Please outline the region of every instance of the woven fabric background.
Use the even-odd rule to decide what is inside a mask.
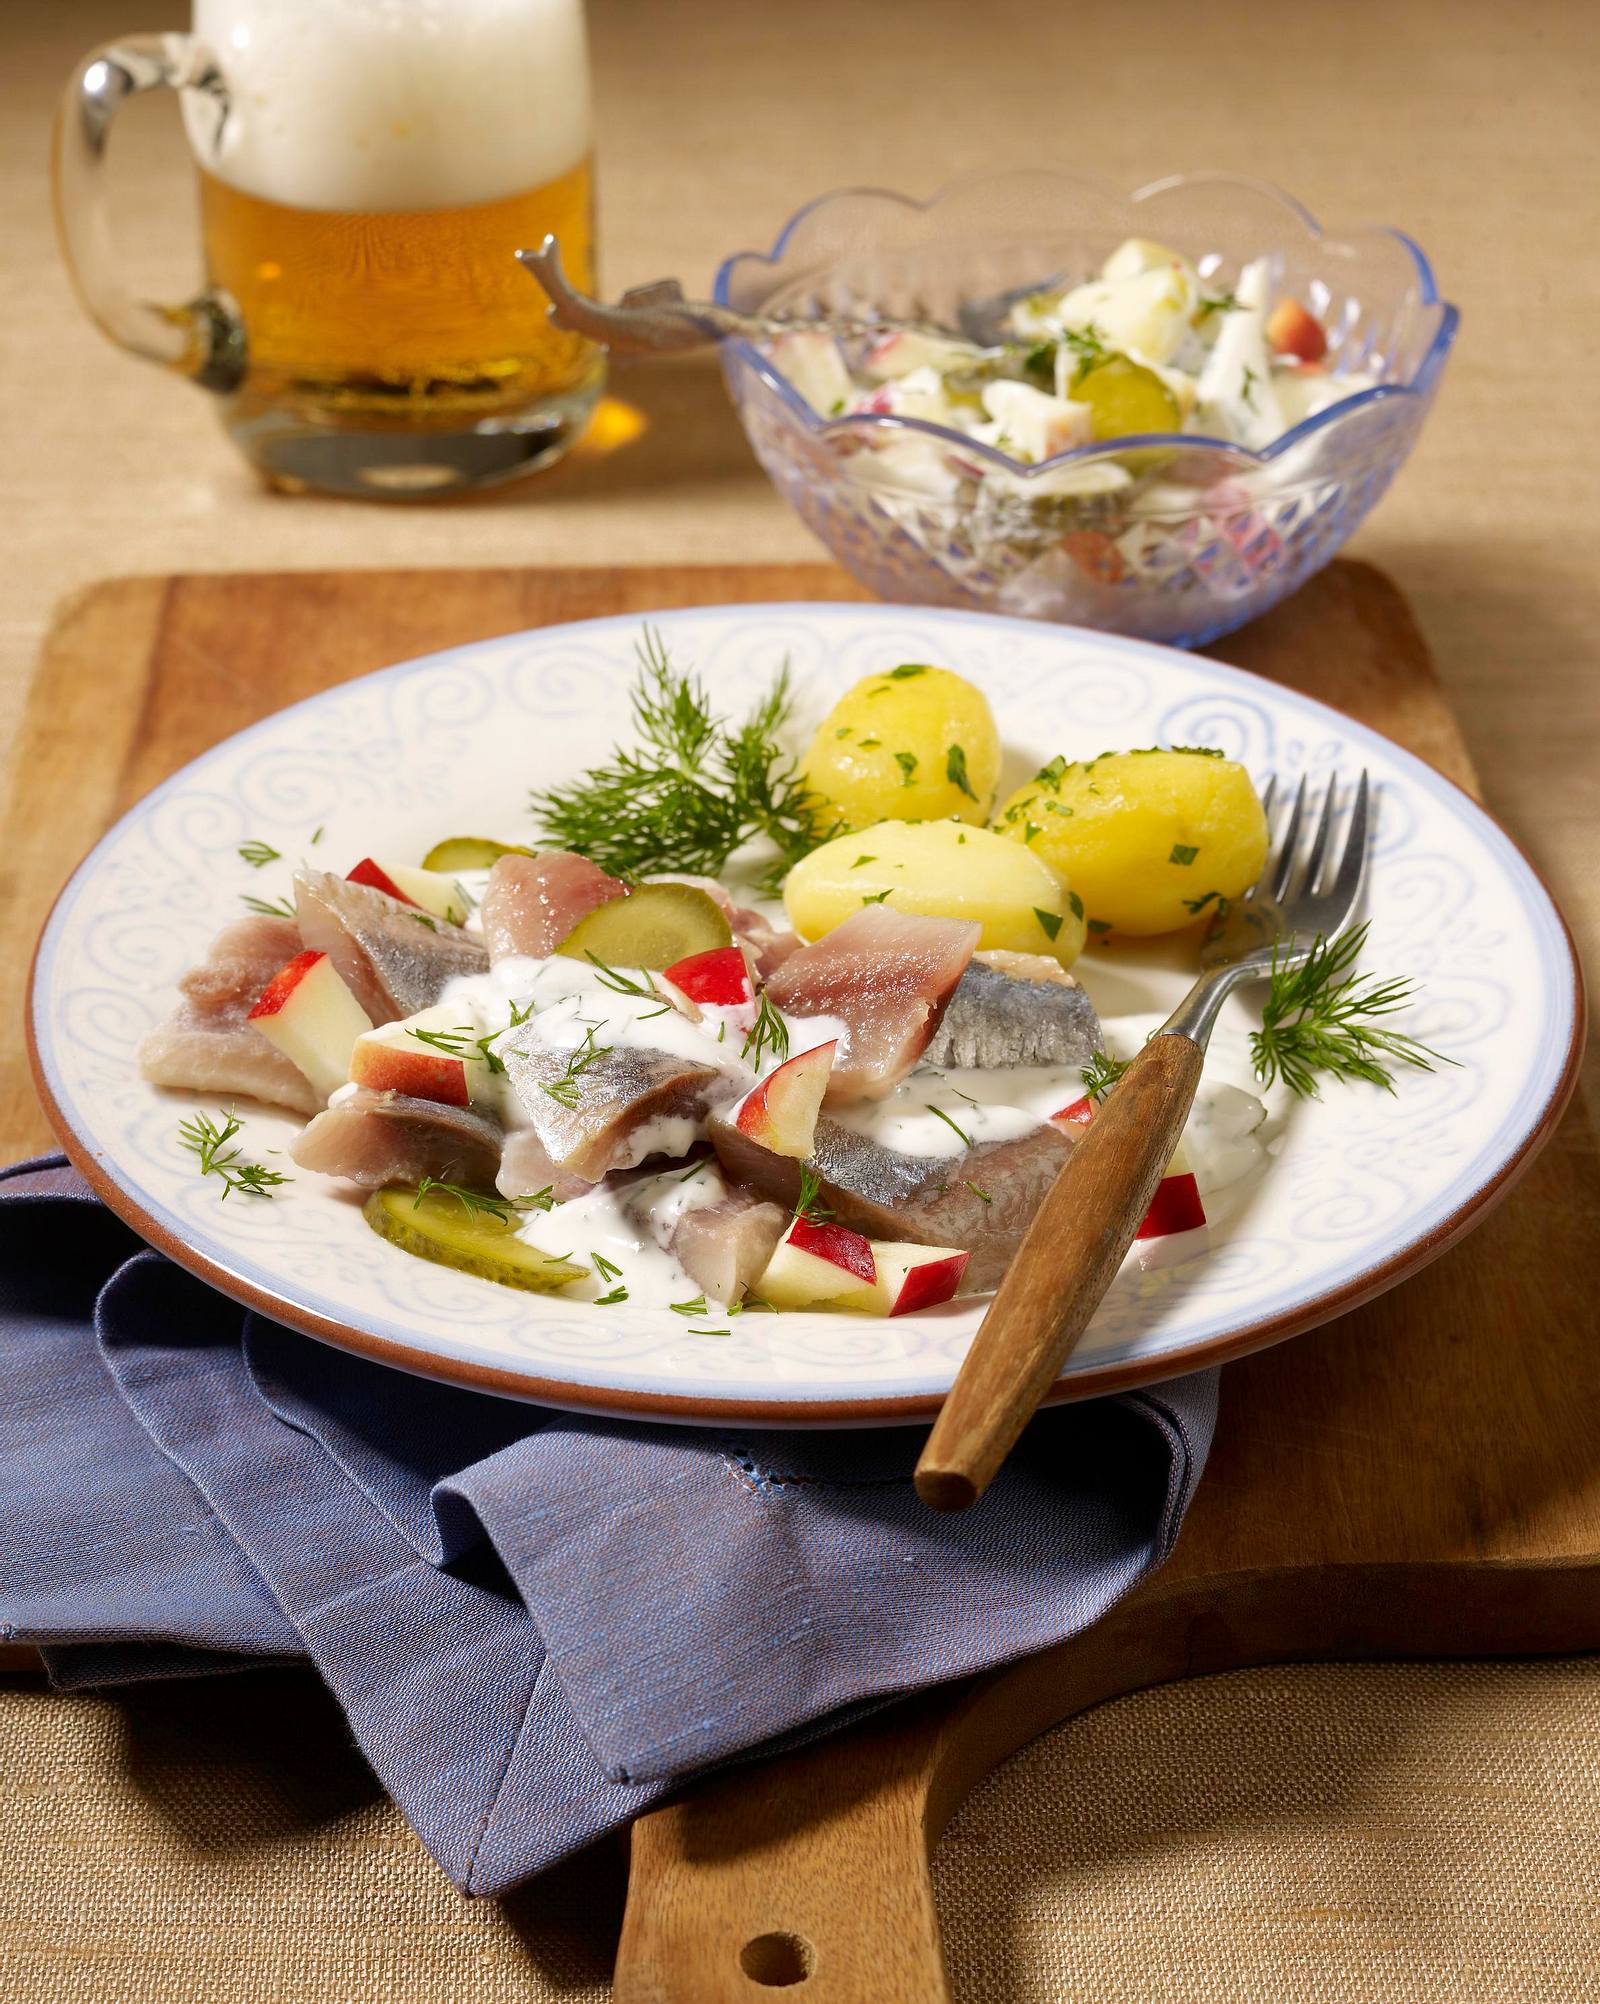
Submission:
[[[1600,1659],[1544,1664],[1318,1666],[1243,1672],[1125,1698],[1053,1732],[988,1780],[950,1826],[936,1868],[947,1946],[960,2004],[1455,2004],[1589,2004],[1600,1972]],[[320,1686],[295,1672],[59,1698],[31,1679],[0,1679],[0,1989],[8,2004],[501,2004],[601,2004],[624,1890],[621,1846],[587,1856],[500,1902],[469,1902],[452,1891],[377,1789]]]

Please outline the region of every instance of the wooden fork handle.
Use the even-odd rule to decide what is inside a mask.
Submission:
[[[918,1493],[933,1509],[963,1509],[977,1500],[1054,1382],[1118,1272],[1172,1156],[1193,1101],[1204,1061],[1201,1047],[1183,1033],[1165,1029],[1152,1038],[1096,1112],[1035,1216],[989,1308],[928,1439],[914,1475]]]

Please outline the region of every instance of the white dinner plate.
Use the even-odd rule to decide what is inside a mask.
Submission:
[[[743,1315],[727,1336],[694,1335],[672,1312],[530,1296],[418,1261],[381,1241],[332,1183],[302,1172],[270,1201],[228,1198],[179,1143],[177,1126],[195,1102],[139,1080],[137,1044],[172,1007],[174,981],[248,896],[280,897],[300,856],[343,871],[366,853],[406,860],[452,832],[529,837],[528,789],[574,778],[627,734],[640,616],[540,629],[428,656],[326,691],[226,740],[152,791],[101,840],[66,886],[41,939],[31,998],[31,1031],[41,1092],[70,1153],[104,1198],[149,1240],[232,1296],[310,1334],[434,1377],[564,1406],[683,1420],[848,1424],[927,1417],[949,1385],[984,1306],[971,1300],[891,1321],[814,1313]],[[1300,695],[1214,662],[1135,641],[987,615],[881,606],[778,604],[666,612],[649,618],[729,713],[743,713],[786,659],[812,715],[862,675],[908,660],[947,663],[988,692],[1007,748],[1006,790],[1051,756],[1159,743],[1216,745],[1260,775],[1371,771],[1377,798],[1364,966],[1419,981],[1421,1000],[1404,1025],[1455,1062],[1399,1076],[1396,1092],[1336,1085],[1289,1113],[1274,1159],[1203,1258],[1118,1280],[1056,1391],[1074,1398],[1177,1375],[1303,1331],[1403,1279],[1476,1223],[1552,1128],[1574,1079],[1584,1010],[1571,940],[1542,883],[1507,835],[1453,784],[1379,735]],[[1104,1015],[1170,1007],[1187,984],[1179,956],[1089,954],[1078,970]],[[273,1164],[300,1124],[293,1116],[242,1106],[247,1154]],[[285,860],[253,871],[236,852],[247,840],[267,841]],[[1239,1026],[1261,993],[1230,1003]]]

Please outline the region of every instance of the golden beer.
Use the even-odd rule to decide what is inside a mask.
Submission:
[[[210,281],[233,300],[246,330],[252,397],[291,398],[332,415],[387,414],[418,419],[507,411],[586,383],[596,372],[593,345],[548,323],[545,296],[512,255],[554,232],[577,284],[593,289],[592,174],[586,157],[555,180],[497,200],[440,208],[363,211],[295,207],[243,191],[201,168],[200,185],[204,249]]]

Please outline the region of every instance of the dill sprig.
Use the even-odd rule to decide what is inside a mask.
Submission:
[[[741,1048],[741,1058],[757,1069],[769,1051],[781,1060],[788,1056],[790,1045],[790,1032],[784,1019],[764,994],[760,997],[755,1021]]]
[[[241,859],[254,868],[258,869],[273,861],[280,860],[281,852],[264,841],[257,839],[250,839],[239,845],[237,852]]]
[[[510,1004],[508,1024],[500,1029],[478,1035],[470,1024],[447,1030],[433,1030],[407,1026],[407,1034],[418,1041],[464,1062],[481,1061],[492,1076],[505,1075],[507,1069],[503,1060],[493,1048],[499,1037],[520,1026],[534,1013],[534,1004],[530,1000],[526,1005]]]
[[[1131,1060],[1119,1060],[1102,1051],[1096,1051],[1082,1068],[1082,1077],[1086,1094],[1097,1103],[1104,1099],[1105,1095],[1121,1078],[1130,1066]]]
[[[426,1196],[434,1191],[457,1200],[470,1218],[491,1217],[508,1226],[515,1213],[553,1210],[559,1200],[554,1196],[553,1185],[548,1185],[539,1191],[522,1195],[513,1199],[485,1193],[442,1180],[425,1176],[418,1182],[413,1209],[419,1207]]]
[[[817,1172],[807,1166],[802,1166],[800,1173],[800,1187],[794,1210],[794,1219],[812,1223],[822,1223],[832,1218],[833,1214],[830,1208],[820,1202],[821,1179]]]
[[[236,1190],[248,1195],[271,1198],[273,1188],[294,1180],[289,1176],[243,1159],[241,1150],[229,1145],[242,1130],[242,1123],[230,1109],[219,1123],[203,1113],[181,1122],[178,1130],[181,1143],[198,1157],[201,1175],[214,1175],[223,1182],[223,1201]]]
[[[272,901],[241,893],[241,901],[251,912],[264,916],[282,917],[293,919],[297,916],[294,905],[286,899]]]
[[[609,1054],[611,1047],[597,1046],[594,1040],[593,1026],[586,1029],[583,1042],[571,1053],[563,1076],[557,1080],[541,1084],[541,1089],[556,1102],[568,1110],[575,1110],[578,1104],[583,1074],[601,1058]]]
[[[786,665],[757,709],[737,728],[715,714],[705,689],[692,675],[676,670],[661,634],[647,627],[638,648],[639,672],[632,696],[633,718],[642,743],[638,749],[615,748],[610,762],[590,771],[571,787],[535,791],[531,804],[549,841],[582,854],[619,877],[666,871],[715,875],[737,847],[756,835],[766,836],[779,851],[775,878],[835,831],[813,825],[813,797],[777,741],[790,709],[790,678]]]
[[[1331,942],[1319,935],[1303,964],[1290,966],[1275,952],[1268,1000],[1262,1011],[1262,1027],[1250,1036],[1255,1075],[1269,1087],[1279,1078],[1297,1096],[1319,1098],[1318,1076],[1367,1081],[1394,1092],[1391,1064],[1432,1071],[1436,1063],[1455,1063],[1409,1036],[1385,1026],[1383,1019],[1410,1005],[1416,994],[1415,984],[1406,978],[1384,980],[1350,972],[1365,943],[1368,927],[1366,922]]]
[[[925,1103],[925,1110],[939,1119],[953,1131],[969,1149],[973,1146],[972,1137],[966,1133],[948,1113],[930,1103]]]

